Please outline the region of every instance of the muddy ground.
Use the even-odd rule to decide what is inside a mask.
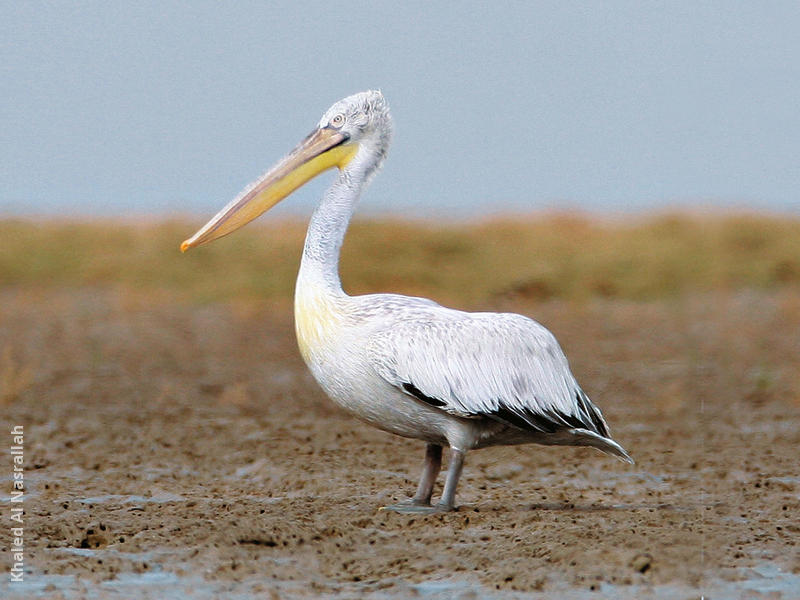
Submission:
[[[2,436],[2,598],[554,598],[800,598],[800,292],[737,292],[636,303],[610,299],[534,302],[518,297],[497,298],[488,308],[519,311],[539,319],[558,336],[580,383],[605,413],[615,436],[638,461],[631,467],[590,449],[525,447],[485,449],[468,455],[455,513],[431,516],[399,515],[378,510],[413,493],[423,455],[423,444],[373,430],[332,406],[309,376],[296,351],[289,307],[200,306],[93,289],[52,292],[8,289],[0,293],[0,385]],[[12,458],[10,428],[24,426],[24,582],[10,582]]]

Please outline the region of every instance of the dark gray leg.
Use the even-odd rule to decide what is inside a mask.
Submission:
[[[452,448],[444,490],[441,498],[436,508],[440,511],[451,511],[455,509],[455,495],[458,482],[462,472],[465,454]]]
[[[463,468],[464,452],[452,450],[444,490],[440,502],[433,506],[429,505],[433,486],[441,466],[441,458],[442,450],[441,446],[429,444],[427,448],[425,464],[416,495],[408,501],[389,506],[383,507],[383,510],[390,510],[402,513],[431,513],[448,512],[455,509],[455,496],[457,485]]]
[[[426,448],[426,453],[422,473],[415,496],[408,500],[390,506],[382,507],[382,510],[391,510],[397,512],[426,512],[432,510],[430,503],[434,485],[441,468],[442,454],[442,446],[429,443]]]
[[[411,500],[412,504],[425,505],[430,505],[433,488],[441,468],[442,456],[442,446],[434,444],[428,444],[426,448],[426,454],[422,473],[415,496]]]

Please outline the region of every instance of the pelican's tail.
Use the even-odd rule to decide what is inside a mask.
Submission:
[[[627,463],[634,464],[634,461],[623,447],[609,437],[604,437],[586,429],[577,428],[568,430],[573,437],[572,445],[590,446],[598,449],[606,453],[614,456]]]

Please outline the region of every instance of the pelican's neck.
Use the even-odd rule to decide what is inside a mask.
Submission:
[[[344,237],[361,191],[362,186],[355,184],[346,171],[340,171],[332,186],[327,190],[312,216],[306,236],[300,270],[297,283],[297,293],[304,286],[311,286],[330,295],[343,295],[338,268],[340,252]]]

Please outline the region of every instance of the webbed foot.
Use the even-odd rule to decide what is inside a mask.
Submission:
[[[405,514],[434,514],[450,512],[456,510],[454,506],[441,503],[433,504],[420,502],[412,499],[406,501],[380,508],[381,511],[385,510]]]

